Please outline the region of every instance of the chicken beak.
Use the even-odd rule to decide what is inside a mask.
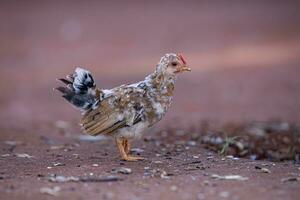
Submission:
[[[191,68],[190,68],[187,66],[183,66],[180,71],[183,72],[183,71],[187,71],[191,72]]]

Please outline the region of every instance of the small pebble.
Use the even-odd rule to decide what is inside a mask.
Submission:
[[[13,146],[15,146],[20,142],[14,141],[5,141],[5,144]]]
[[[79,154],[73,154],[73,155],[77,160],[79,158]]]
[[[170,188],[170,191],[174,192],[178,190],[178,187],[174,185],[173,184]]]
[[[118,173],[127,174],[131,174],[132,172],[132,170],[130,168],[122,167],[118,169],[117,170]]]
[[[263,168],[259,166],[255,166],[255,169],[257,169],[261,170],[261,172],[266,173],[270,173],[272,172],[268,169],[263,167]]]
[[[226,158],[234,160],[239,160],[239,158],[237,157],[231,156],[233,155],[229,155],[227,156],[226,157]]]
[[[24,153],[19,153],[21,154],[16,154],[17,157],[22,158],[32,158],[35,157],[28,154]]]
[[[281,179],[282,182],[290,182],[299,181],[300,179],[299,177],[299,179],[296,177],[289,177]]]
[[[140,153],[144,152],[144,150],[139,148],[133,148],[129,151],[135,153]]]
[[[266,168],[262,168],[261,171],[264,173],[271,173],[271,171],[270,170]]]
[[[59,196],[59,191],[62,189],[58,186],[56,186],[52,188],[46,187],[44,187],[40,188],[40,193],[45,194],[51,195],[54,196]]]
[[[65,166],[65,164],[61,163],[54,163],[53,166]]]
[[[223,191],[219,193],[219,196],[223,198],[228,198],[230,194],[228,191]]]
[[[196,146],[196,142],[191,140],[192,141],[188,141],[187,144],[187,145],[192,146]]]

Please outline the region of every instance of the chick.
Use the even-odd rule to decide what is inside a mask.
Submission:
[[[145,158],[129,155],[130,149],[130,140],[141,137],[145,130],[161,120],[172,103],[174,86],[178,74],[187,71],[191,71],[182,55],[170,53],[163,56],[158,63],[154,72],[146,77],[144,80],[133,84],[123,85],[110,89],[98,89],[90,72],[81,68],[76,68],[75,73],[59,80],[67,85],[66,87],[58,87],[57,90],[61,92],[63,97],[74,106],[79,109],[83,114],[81,121],[81,125],[84,131],[88,134],[95,136],[100,134],[113,137],[115,141],[122,159],[126,161],[135,161],[142,160]]]

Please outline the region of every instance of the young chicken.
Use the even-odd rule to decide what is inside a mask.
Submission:
[[[157,65],[155,72],[147,76],[144,80],[134,84],[124,85],[110,89],[97,89],[92,76],[90,72],[80,68],[76,68],[75,73],[59,80],[68,86],[55,88],[60,91],[65,99],[83,112],[83,116],[81,120],[81,125],[84,131],[88,134],[95,136],[100,134],[108,136],[112,136],[115,140],[122,159],[128,161],[136,161],[144,159],[143,157],[137,157],[129,155],[130,149],[130,145],[129,140],[136,138],[140,138],[143,132],[161,119],[164,115],[172,102],[174,85],[177,75],[185,71],[191,71],[182,55],[178,54],[170,53],[163,56]]]

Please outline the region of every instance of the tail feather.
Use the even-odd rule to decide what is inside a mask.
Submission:
[[[75,73],[72,75],[67,75],[66,78],[62,78],[58,79],[60,81],[65,84],[66,84],[66,87],[60,87],[54,88],[57,90],[62,93],[62,97],[64,98],[73,105],[78,108],[84,111],[88,110],[98,103],[99,101],[96,94],[95,90],[96,86],[94,82],[94,80],[90,72],[81,68],[76,68]]]
[[[73,82],[63,78],[61,78],[59,79],[58,80],[67,85],[71,84],[72,86]]]
[[[90,88],[95,88],[96,84],[95,86],[94,80],[89,71],[85,70],[81,68],[76,68],[75,73],[73,76],[74,77],[73,86],[76,93],[85,94],[83,93],[88,93]]]

